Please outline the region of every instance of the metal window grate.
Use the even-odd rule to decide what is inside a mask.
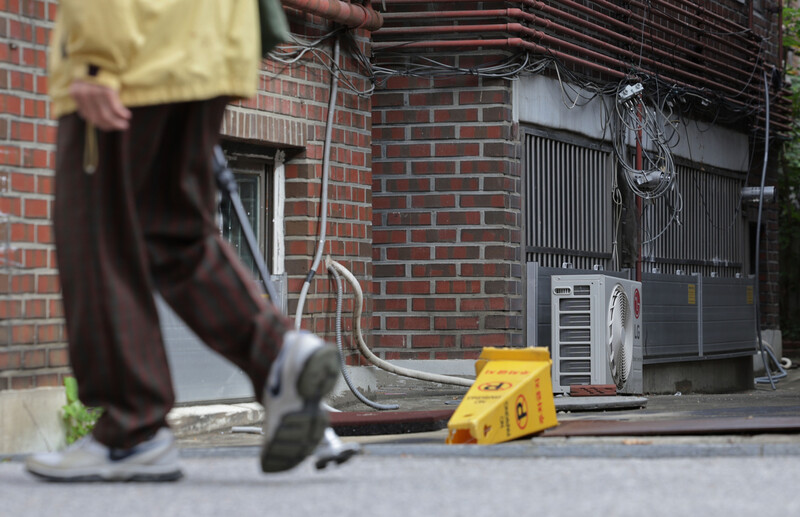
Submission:
[[[611,153],[597,144],[558,140],[531,132],[525,134],[525,183],[526,262],[536,262],[545,267],[559,267],[566,262],[579,269],[592,269],[596,264],[605,269],[611,269],[612,246]]]
[[[680,202],[672,192],[650,205],[645,204],[644,223],[646,232],[643,239],[643,256],[647,264],[664,274],[674,274],[680,270],[686,273],[699,273],[705,276],[717,275],[731,277],[744,272],[744,240],[745,222],[740,209],[740,196],[743,181],[737,177],[684,166],[678,166],[676,188],[683,198]],[[677,220],[673,216],[676,206],[680,208]]]

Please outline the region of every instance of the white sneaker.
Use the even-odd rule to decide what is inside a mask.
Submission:
[[[321,399],[332,390],[338,377],[339,369],[337,350],[309,332],[288,331],[284,336],[284,344],[271,369],[264,394],[265,418],[263,429],[265,437],[261,454],[261,464],[263,472],[276,472],[291,469],[312,453],[322,437],[328,424],[328,415],[321,406]]]
[[[332,428],[329,427],[325,429],[324,438],[315,452],[315,467],[318,469],[325,469],[329,463],[341,464],[346,462],[352,457],[362,452],[361,447],[358,443],[344,443]]]
[[[178,453],[172,432],[167,428],[161,428],[154,437],[130,449],[118,449],[110,448],[98,442],[90,435],[85,437],[71,445],[62,452],[56,452],[35,454],[27,458],[26,465],[28,472],[50,481],[68,481],[77,482],[100,481],[175,481],[183,476],[178,464]]]

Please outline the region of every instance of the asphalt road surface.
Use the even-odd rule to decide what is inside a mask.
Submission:
[[[292,517],[477,516],[671,516],[800,516],[800,446],[796,436],[751,438],[721,437],[710,439],[622,439],[549,441],[547,448],[527,440],[489,447],[437,445],[424,438],[365,444],[366,453],[345,464],[317,471],[309,461],[287,473],[264,475],[258,471],[256,447],[231,447],[182,450],[185,479],[172,484],[69,484],[40,482],[25,473],[21,461],[0,462],[0,517],[70,517],[185,516],[189,517],[286,516]]]
[[[174,484],[58,484],[41,482],[26,474],[20,458],[0,462],[0,517],[237,517],[241,516],[292,517],[451,517],[525,517],[529,516],[602,517],[795,517],[800,516],[800,435],[795,424],[792,432],[764,427],[753,433],[665,436],[539,436],[491,446],[445,445],[446,429],[426,433],[349,437],[343,439],[360,442],[366,453],[345,464],[317,472],[310,461],[287,473],[264,475],[258,470],[259,435],[219,432],[187,437],[180,441],[185,478]],[[561,422],[614,419],[632,423],[689,424],[695,422],[768,422],[758,419],[781,418],[796,422],[800,412],[800,373],[797,369],[775,391],[762,387],[738,394],[665,396],[652,397],[644,410],[559,414]],[[435,408],[436,397],[419,397],[419,409]]]

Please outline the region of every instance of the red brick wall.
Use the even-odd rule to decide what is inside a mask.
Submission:
[[[331,58],[317,55],[294,66],[265,61],[261,76],[261,90],[256,99],[239,103],[229,109],[223,131],[229,136],[287,149],[285,222],[286,238],[286,270],[289,276],[289,315],[294,318],[298,297],[314,256],[320,228],[322,177],[322,164],[330,88]],[[328,254],[349,269],[361,282],[365,294],[371,291],[371,221],[372,217],[371,98],[357,94],[340,82],[336,102],[330,159],[328,194],[329,200],[325,252],[308,294],[304,308],[303,327],[333,337],[336,287],[325,268],[324,259]],[[302,34],[309,40],[317,39],[332,29],[328,22],[294,13],[290,17],[293,32]],[[341,75],[358,90],[367,90],[369,81],[360,74],[358,64],[342,49],[340,60]],[[368,33],[358,30],[353,41],[365,52],[368,43]],[[351,328],[352,299],[348,295],[344,308],[346,329]],[[333,56],[333,41],[329,39],[320,49]],[[367,330],[370,304],[368,296],[363,325]]]
[[[779,260],[780,251],[779,246],[779,209],[776,203],[765,203],[762,215],[762,229],[760,251],[759,293],[760,297],[761,329],[780,329],[780,270],[781,264]],[[750,209],[751,214],[754,228],[757,219],[756,210]],[[775,184],[776,179],[766,184]],[[760,176],[761,171],[752,173]],[[792,267],[792,265],[784,265],[784,267]]]
[[[50,119],[47,99],[46,54],[50,28],[55,12],[55,2],[28,0],[0,0],[0,150],[0,211],[7,216],[0,216],[0,341],[0,390],[59,385],[63,374],[68,371],[64,327],[60,302],[50,218],[52,204],[55,125]]]
[[[520,242],[520,161],[515,127],[511,122],[511,86],[507,81],[469,78],[391,78],[373,99],[373,212],[374,307],[373,328],[374,348],[388,358],[417,359],[476,358],[483,346],[519,346],[522,340]]]
[[[0,0],[0,184],[0,211],[10,216],[0,221],[0,247],[8,240],[16,251],[0,255],[0,390],[60,385],[69,370],[64,327],[50,221],[52,198],[55,121],[51,120],[47,96],[46,51],[57,2],[36,0]],[[286,241],[291,314],[314,251],[318,226],[321,164],[330,80],[330,59],[312,52],[293,66],[264,61],[260,94],[254,99],[230,107],[223,128],[228,137],[287,150],[286,177]],[[332,145],[327,251],[347,267],[362,281],[365,292],[371,291],[371,101],[340,86]],[[322,265],[309,294],[303,326],[332,333],[335,289]],[[313,40],[333,29],[330,22],[292,12],[293,31]],[[340,65],[356,88],[365,89],[369,86],[355,61],[343,50]],[[365,51],[369,34],[359,30],[352,38]],[[321,47],[331,53],[331,40]]]

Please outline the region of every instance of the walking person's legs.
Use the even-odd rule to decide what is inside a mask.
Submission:
[[[98,166],[94,175],[83,172],[84,123],[75,115],[62,118],[59,130],[55,226],[72,365],[80,387],[80,398],[87,404],[105,409],[89,442],[75,452],[29,458],[28,469],[42,476],[60,479],[174,479],[180,476],[171,435],[166,430],[166,415],[175,399],[152,293],[156,288],[203,341],[247,372],[267,410],[262,468],[267,471],[290,469],[312,451],[322,434],[327,421],[318,401],[333,387],[338,369],[333,349],[311,334],[286,333],[288,321],[260,297],[252,279],[219,236],[214,222],[215,192],[210,167],[211,150],[217,141],[225,100],[134,108],[128,132],[100,133]],[[113,460],[114,451],[121,451],[122,461]],[[275,360],[282,341],[286,342],[279,359]],[[272,378],[269,391],[264,389],[268,377]]]
[[[180,475],[174,441],[166,426],[165,415],[173,403],[172,382],[162,341],[146,250],[131,189],[131,181],[141,163],[130,159],[129,136],[137,131],[159,132],[159,120],[136,116],[128,132],[98,132],[97,168],[89,174],[84,169],[87,131],[85,122],[76,113],[59,119],[56,165],[56,193],[53,218],[57,254],[69,343],[70,362],[80,390],[79,396],[86,405],[103,409],[91,436],[63,453],[32,456],[28,461],[28,470],[45,477],[59,479],[177,479]]]
[[[294,466],[311,453],[323,435],[328,416],[319,406],[320,399],[332,389],[338,374],[337,351],[312,334],[291,331],[291,322],[271,303],[265,303],[254,279],[223,240],[215,221],[217,191],[213,175],[211,155],[219,139],[218,134],[225,103],[218,99],[204,103],[189,103],[181,105],[166,133],[175,135],[169,143],[170,154],[150,169],[162,172],[150,174],[147,180],[136,189],[155,285],[166,301],[205,343],[238,366],[250,376],[257,397],[265,406],[265,442],[262,454],[262,468],[266,471],[285,470]],[[264,388],[271,371],[270,389]]]

